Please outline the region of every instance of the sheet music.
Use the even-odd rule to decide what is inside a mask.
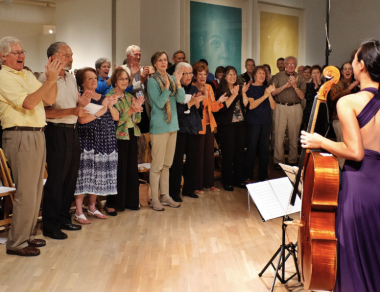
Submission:
[[[86,106],[82,108],[86,110],[89,112],[89,113],[93,115],[101,109],[103,108],[103,105],[99,105],[91,103],[90,103]]]
[[[265,221],[283,216],[301,211],[301,202],[298,196],[296,200],[294,207],[289,204],[289,200],[293,189],[292,185],[287,177],[283,178],[275,179],[257,183],[248,184],[247,187],[249,194],[256,205],[261,215]]]

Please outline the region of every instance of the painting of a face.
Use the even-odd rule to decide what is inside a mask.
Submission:
[[[223,6],[190,1],[190,41],[191,63],[204,59],[208,60],[208,65],[210,72],[215,72],[216,67],[232,65],[240,72],[241,68],[242,27],[242,13],[240,8],[236,8]]]

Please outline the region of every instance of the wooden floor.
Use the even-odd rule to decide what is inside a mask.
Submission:
[[[220,292],[269,291],[273,278],[272,267],[260,278],[258,274],[280,245],[281,233],[281,218],[263,222],[255,206],[251,203],[251,213],[247,209],[247,190],[235,189],[234,193],[223,191],[219,193],[204,192],[198,200],[186,197],[180,209],[166,208],[165,212],[156,212],[149,208],[143,208],[138,211],[125,211],[106,220],[93,219],[91,224],[83,227],[82,231],[68,232],[69,239],[61,241],[46,238],[48,246],[41,248],[41,256],[30,258],[6,255],[4,245],[0,247],[0,292],[11,291],[21,292],[26,291],[72,291],[85,292],[122,291],[205,292]],[[276,282],[275,291],[303,291],[296,280],[292,280],[286,286]],[[288,259],[286,271],[288,276],[296,270],[292,261]],[[288,227],[289,240],[296,241],[296,228]],[[281,172],[276,172],[272,169],[270,174],[272,178],[282,176]],[[37,238],[44,238],[39,229]],[[0,233],[0,237],[6,237],[7,233]],[[216,186],[221,187],[220,181]]]

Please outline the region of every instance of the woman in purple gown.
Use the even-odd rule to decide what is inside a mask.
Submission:
[[[360,81],[361,88],[360,92],[342,97],[337,104],[337,110],[343,133],[343,142],[334,142],[316,134],[309,134],[303,131],[301,138],[302,147],[315,149],[322,148],[339,157],[346,159],[342,174],[336,218],[337,250],[337,277],[334,292],[380,291],[380,160],[380,96],[379,92],[380,72],[380,42],[376,40],[371,40],[362,44],[356,54],[352,64],[356,80]]]

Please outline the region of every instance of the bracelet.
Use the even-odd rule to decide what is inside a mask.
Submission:
[[[295,90],[299,88],[297,87],[293,89],[295,89]]]

